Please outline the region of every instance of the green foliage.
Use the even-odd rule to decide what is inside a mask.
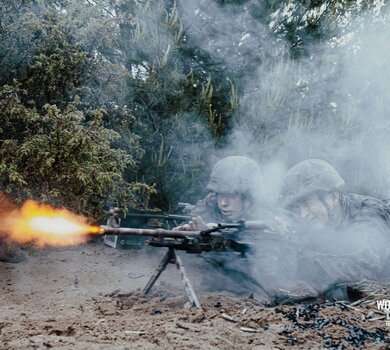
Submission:
[[[140,159],[144,153],[139,143],[139,137],[132,133],[134,118],[124,105],[120,109],[116,103],[123,103],[127,74],[121,66],[105,55],[111,32],[110,27],[105,35],[100,35],[105,27],[107,18],[99,8],[80,3],[78,7],[66,1],[51,4],[39,1],[27,1],[17,4],[6,1],[2,4],[0,27],[0,113],[2,120],[0,136],[1,163],[0,168],[1,188],[21,201],[30,197],[59,206],[64,206],[95,217],[102,214],[105,203],[112,202],[125,206],[147,207],[149,195],[156,190],[146,184],[134,186]],[[97,25],[92,25],[97,18],[100,27],[97,34]]]
[[[35,109],[26,108],[19,97],[21,91],[14,87],[6,86],[0,92],[0,113],[3,118],[3,127],[0,133],[0,152],[1,156],[0,171],[1,187],[18,199],[34,198],[40,201],[70,208],[84,214],[97,217],[102,214],[103,204],[107,201],[115,201],[120,205],[131,204],[138,207],[147,207],[147,198],[153,190],[144,184],[143,191],[135,190],[135,185],[126,182],[123,175],[127,167],[136,167],[136,160],[123,150],[111,148],[110,143],[120,137],[117,133],[102,126],[102,119],[106,112],[102,109],[83,112],[77,109],[77,103],[71,103],[62,112],[54,105],[44,105],[45,114],[38,114]],[[15,125],[21,132],[16,133],[20,138],[15,139]]]
[[[83,84],[83,75],[86,70],[88,61],[86,54],[87,53],[65,44],[63,48],[57,48],[48,55],[42,53],[35,57],[35,62],[30,67],[27,80],[23,83],[32,90],[31,98],[38,102],[37,108],[43,107],[41,101],[46,101],[50,103],[56,104],[61,106],[65,101],[71,101],[77,95],[83,92],[77,90],[83,87],[79,85]]]
[[[290,44],[290,53],[292,57],[297,58],[311,54],[311,49],[321,43],[325,43],[332,39],[337,37],[342,33],[347,31],[347,29],[352,23],[351,19],[356,19],[363,15],[367,10],[374,10],[379,3],[371,0],[358,2],[347,0],[325,0],[303,1],[283,1],[278,0],[267,2],[267,4],[270,15],[266,20],[277,35],[287,39]],[[264,4],[254,5],[253,11],[257,12],[260,6],[264,13]]]

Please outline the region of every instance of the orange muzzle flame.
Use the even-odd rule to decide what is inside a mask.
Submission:
[[[101,232],[98,226],[89,225],[86,218],[75,214],[65,209],[56,209],[47,205],[43,205],[28,199],[20,209],[15,210],[4,218],[5,222],[0,225],[10,239],[16,242],[21,243],[33,242],[40,247],[49,246],[67,246],[85,243],[88,239],[88,234]]]

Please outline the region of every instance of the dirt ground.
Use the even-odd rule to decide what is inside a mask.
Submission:
[[[143,250],[117,250],[96,242],[70,248],[31,250],[26,261],[16,264],[0,263],[0,349],[230,349],[357,349],[390,349],[389,334],[390,327],[386,326],[384,313],[377,311],[376,300],[380,298],[390,298],[387,294],[388,285],[368,284],[365,297],[352,305],[334,302],[271,307],[262,302],[247,298],[239,298],[226,293],[197,293],[203,308],[183,308],[186,300],[179,274],[173,265],[168,267],[148,297],[140,292],[164,253],[164,249],[150,248]],[[181,253],[196,291],[202,289],[196,257]]]

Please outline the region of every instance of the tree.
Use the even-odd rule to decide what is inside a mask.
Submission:
[[[124,106],[118,109],[120,94],[116,93],[111,100],[105,92],[114,91],[113,86],[127,78],[118,65],[107,60],[97,49],[103,46],[99,41],[92,45],[86,32],[83,41],[72,31],[76,26],[70,26],[69,17],[65,16],[67,2],[47,4],[43,2],[25,1],[18,6],[7,1],[2,4],[0,60],[0,80],[2,85],[0,98],[2,122],[0,136],[1,164],[1,188],[16,197],[20,201],[30,197],[59,206],[65,206],[95,217],[102,214],[104,205],[110,200],[125,206],[129,204],[146,208],[149,194],[154,191],[153,187],[137,183],[133,174],[143,153],[138,137],[132,132],[133,116]],[[119,122],[126,127],[121,135],[112,129],[113,123],[120,129]],[[112,69],[110,74],[99,74],[108,66]],[[84,13],[91,9],[86,6]]]
[[[103,205],[107,200],[114,200],[123,206],[128,203],[136,207],[145,206],[144,198],[137,194],[148,194],[148,188],[126,182],[123,175],[126,168],[135,166],[137,161],[123,150],[110,148],[111,141],[120,138],[117,133],[101,126],[105,110],[91,110],[85,113],[78,110],[76,102],[70,104],[62,111],[54,105],[44,105],[45,114],[40,114],[34,109],[25,107],[21,102],[20,95],[24,94],[18,87],[4,86],[0,92],[0,112],[3,117],[3,126],[0,133],[0,172],[1,188],[19,200],[30,198],[60,206],[71,208],[79,212],[96,218],[102,215]],[[146,193],[137,193],[138,189]],[[142,152],[138,145],[138,152]]]

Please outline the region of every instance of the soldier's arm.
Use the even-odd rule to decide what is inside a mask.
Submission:
[[[372,218],[368,220],[362,219],[363,220],[358,220],[351,225],[350,229],[351,231],[350,236],[354,238],[351,245],[353,250],[352,253],[353,255],[361,266],[369,266],[371,276],[379,275],[382,271],[390,255],[390,229],[382,218]]]
[[[318,239],[317,245],[309,245],[305,247],[299,255],[299,273],[302,278],[315,286],[316,290],[323,291],[334,283],[355,282],[365,279],[377,279],[381,273],[389,256],[389,250],[388,246],[390,233],[382,219],[378,218],[373,220],[358,220],[353,223],[349,227],[342,230],[322,235]]]
[[[203,219],[202,217],[198,216],[194,217],[193,217],[191,221],[190,221],[186,224],[175,227],[174,230],[193,231],[201,231],[210,229],[215,227],[218,225],[215,223],[206,223]]]

